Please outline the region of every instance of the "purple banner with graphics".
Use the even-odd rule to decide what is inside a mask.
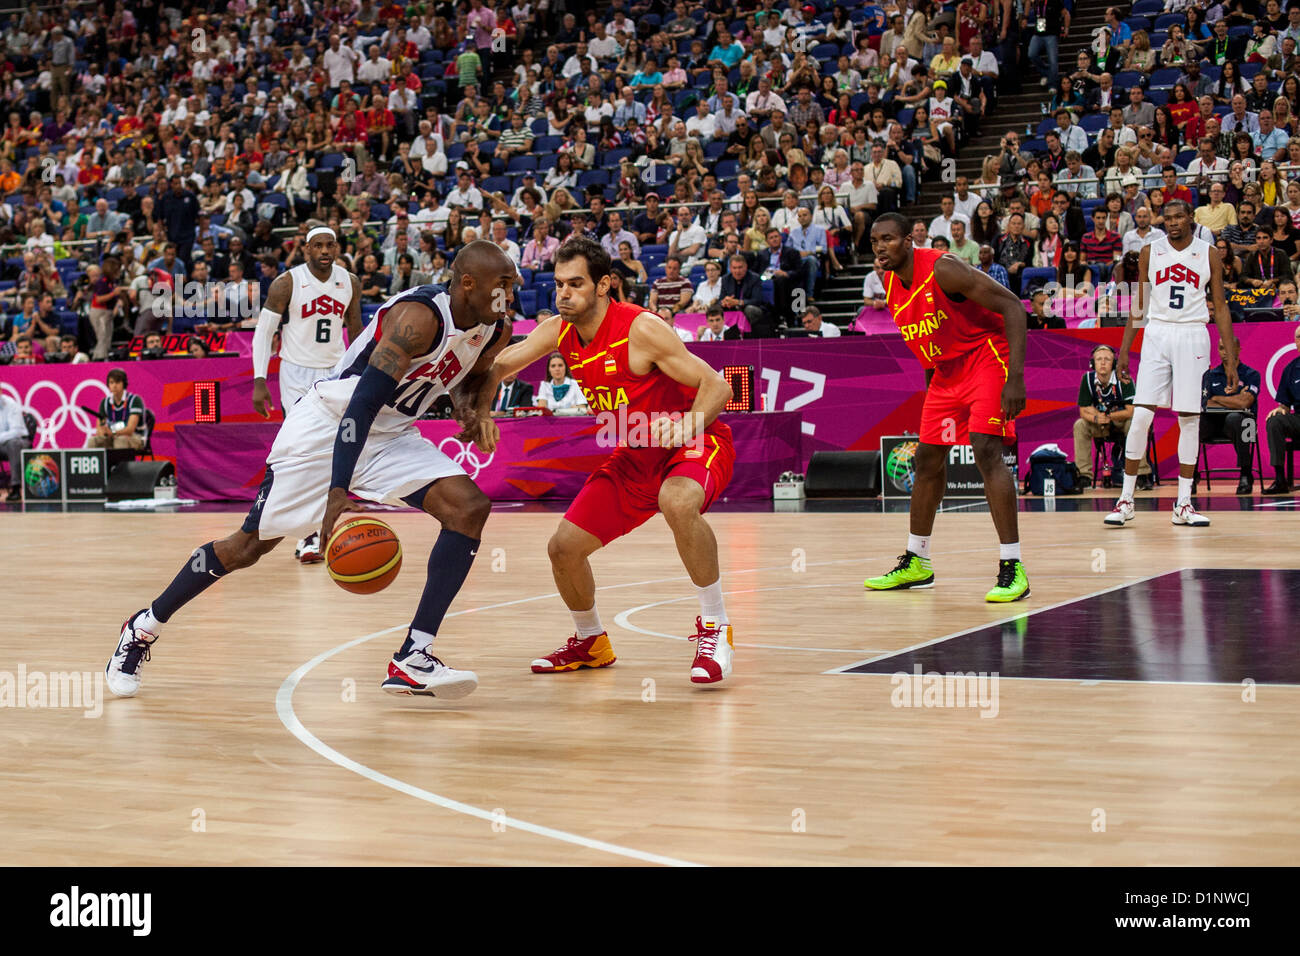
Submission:
[[[442,420],[417,422],[421,434],[458,462],[492,500],[525,500],[554,497],[573,498],[589,475],[611,453],[595,416],[500,418],[501,440],[493,454],[485,454],[453,437],[461,430],[457,422]],[[265,460],[280,425],[266,423],[180,426],[176,429],[179,496],[204,500],[253,500],[265,473]],[[799,468],[801,415],[788,413],[724,414],[721,419],[731,428],[737,459],[733,477],[723,498],[771,498],[773,483],[783,471]]]
[[[880,437],[917,430],[925,381],[919,364],[897,334],[809,340],[766,340],[691,344],[687,347],[717,368],[730,364],[755,366],[755,387],[767,410],[798,412],[802,417],[804,465],[814,449],[878,449]],[[1070,455],[1079,383],[1094,346],[1101,341],[1118,348],[1123,329],[1034,331],[1028,334],[1026,369],[1028,407],[1017,423],[1022,468],[1034,447],[1054,441]],[[251,406],[251,362],[246,358],[123,362],[130,377],[129,390],[140,394],[159,422],[152,442],[157,457],[176,458],[175,426],[194,422],[194,382],[211,381],[219,383],[223,422],[261,422]],[[0,367],[0,389],[39,420],[38,448],[80,448],[96,423],[80,406],[95,409],[105,394],[108,363]],[[1293,338],[1297,324],[1270,322],[1237,325],[1243,360],[1263,374],[1266,394],[1260,398],[1261,413],[1275,406],[1272,396],[1283,367],[1297,355]],[[1157,447],[1164,474],[1172,473],[1177,448],[1176,418],[1163,411],[1156,418]],[[526,370],[521,378],[536,385],[544,375],[545,359]],[[1229,446],[1213,448],[1214,464],[1229,462],[1233,451]],[[271,393],[278,396],[277,360],[271,362]],[[1140,372],[1140,337],[1134,354],[1134,368]],[[278,425],[283,416],[278,407],[268,424]]]

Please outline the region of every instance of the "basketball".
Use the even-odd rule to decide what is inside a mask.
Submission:
[[[332,533],[326,549],[326,564],[330,575],[344,590],[360,594],[373,594],[386,588],[395,578],[401,568],[402,554],[399,540],[393,530],[383,521],[368,516],[357,516],[341,522]]]

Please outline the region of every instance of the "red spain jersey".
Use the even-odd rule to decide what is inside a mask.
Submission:
[[[586,346],[571,323],[563,321],[557,345],[593,413],[616,412],[626,405],[628,413],[640,412],[652,419],[676,412],[685,413],[693,406],[697,390],[682,385],[655,367],[646,376],[632,373],[629,366],[629,340],[632,321],[645,310],[638,305],[611,301],[592,342]],[[730,427],[716,420],[705,430],[709,433],[730,435]]]
[[[940,288],[934,274],[934,262],[945,253],[930,249],[914,249],[913,284],[907,288],[893,272],[886,274],[884,283],[889,310],[905,341],[926,369],[992,343],[996,352],[1005,357],[1009,352],[1002,316],[969,300],[954,303]]]

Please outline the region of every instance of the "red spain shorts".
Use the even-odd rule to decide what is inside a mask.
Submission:
[[[715,424],[703,435],[703,447],[663,448],[618,448],[588,479],[566,513],[566,519],[596,537],[605,545],[640,526],[659,511],[658,497],[663,482],[670,477],[687,477],[699,484],[706,494],[700,512],[705,513],[729,483],[734,468],[735,454],[729,427]]]
[[[1009,357],[1006,342],[991,338],[979,347],[937,364],[927,392],[922,412],[919,437],[923,443],[948,446],[968,444],[970,433],[997,435],[1010,445],[1015,439],[1014,421],[1003,422],[1001,396],[1006,383]]]

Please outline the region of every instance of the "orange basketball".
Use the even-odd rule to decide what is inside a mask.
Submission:
[[[402,558],[400,543],[392,529],[379,519],[362,515],[347,519],[338,524],[332,533],[326,549],[326,562],[330,576],[345,590],[360,594],[371,594],[382,590],[392,582],[400,570]]]

